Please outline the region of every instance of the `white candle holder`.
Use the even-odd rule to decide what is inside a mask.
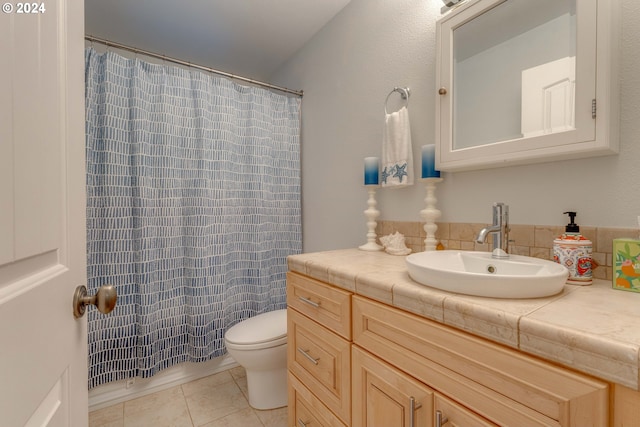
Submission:
[[[427,193],[425,199],[426,208],[419,212],[425,222],[424,229],[426,233],[425,246],[425,251],[432,251],[436,250],[437,242],[435,238],[435,233],[438,228],[435,221],[441,217],[441,212],[436,207],[437,200],[435,196],[436,184],[442,182],[444,178],[425,178],[426,190]]]
[[[367,223],[368,230],[367,235],[367,243],[358,247],[360,250],[369,251],[379,251],[383,250],[383,246],[376,244],[376,238],[377,236],[375,231],[377,223],[376,220],[380,213],[376,208],[377,203],[375,199],[376,186],[372,185],[367,185],[369,197],[367,202],[368,206],[364,213],[368,220]]]

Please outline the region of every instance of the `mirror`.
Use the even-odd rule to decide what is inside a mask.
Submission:
[[[437,117],[438,167],[442,170],[464,170],[617,153],[617,140],[615,134],[617,87],[614,59],[617,53],[615,41],[617,8],[613,5],[617,0],[602,1],[590,0],[469,0],[451,11],[437,22]],[[603,56],[609,57],[609,62],[603,61]]]
[[[534,112],[542,114],[542,109],[527,108],[527,98],[531,99],[541,90],[550,89],[550,104],[558,106],[555,96],[565,96],[569,109],[565,118],[572,119],[574,110],[573,87],[575,80],[575,38],[575,0],[510,0],[491,9],[453,31],[453,84],[455,88],[453,104],[453,148],[457,149],[519,138],[532,133],[543,132],[545,120],[540,117],[531,117]],[[548,71],[548,65],[558,63],[563,65],[555,65],[553,71]],[[573,124],[572,120],[567,120],[569,127]],[[481,109],[474,106],[484,105]],[[530,117],[525,117],[525,110]]]

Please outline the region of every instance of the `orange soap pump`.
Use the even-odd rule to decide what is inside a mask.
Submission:
[[[569,215],[570,222],[565,228],[565,233],[556,238],[553,243],[554,260],[564,266],[569,270],[569,275],[566,283],[576,285],[588,285],[592,284],[592,242],[580,234],[579,227],[574,221],[577,214],[576,212],[563,212]]]

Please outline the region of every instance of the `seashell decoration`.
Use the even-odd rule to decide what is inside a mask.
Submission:
[[[405,244],[405,237],[400,232],[394,232],[396,233],[385,236],[380,237],[380,241],[384,247],[386,252],[392,255],[406,255],[411,253],[411,249],[407,248]]]

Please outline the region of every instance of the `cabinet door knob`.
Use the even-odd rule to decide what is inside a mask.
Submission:
[[[441,411],[437,410],[436,413],[436,426],[434,427],[441,427],[449,421],[447,417],[444,417],[443,413]]]
[[[446,95],[447,93],[447,89],[445,87],[441,87],[438,92],[439,95]]]

